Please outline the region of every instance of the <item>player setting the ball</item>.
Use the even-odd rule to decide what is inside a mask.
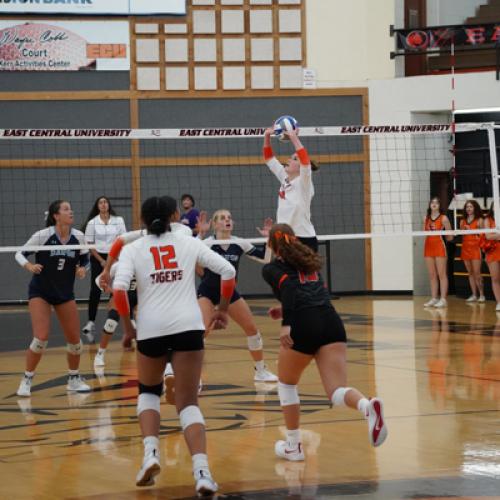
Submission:
[[[263,153],[265,162],[271,171],[281,183],[278,200],[277,223],[290,225],[300,241],[308,246],[316,252],[318,251],[318,243],[315,230],[311,220],[311,201],[314,195],[314,187],[312,181],[311,172],[318,169],[317,165],[310,160],[307,152],[298,137],[298,124],[296,119],[290,116],[282,116],[276,120],[273,126],[265,131]],[[290,140],[295,149],[295,153],[282,165],[274,155],[271,145],[271,138],[275,134],[281,141]]]

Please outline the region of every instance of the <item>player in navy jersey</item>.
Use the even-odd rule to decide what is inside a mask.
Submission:
[[[33,251],[20,251],[15,254],[16,261],[33,275],[29,285],[29,308],[33,330],[33,339],[26,355],[26,370],[17,392],[18,396],[30,396],[32,379],[37,366],[47,345],[50,326],[51,308],[54,308],[67,342],[67,357],[69,369],[68,391],[87,392],[90,388],[79,375],[79,366],[82,349],[79,317],[74,296],[74,287],[75,275],[81,279],[85,277],[85,269],[89,261],[88,250],[71,249],[70,245],[80,245],[85,243],[83,233],[73,228],[73,212],[69,202],[62,200],[56,200],[49,207],[46,228],[35,233],[27,242],[25,246],[39,246],[68,245],[68,249],[39,251],[35,253],[35,264],[31,263],[27,258]]]
[[[227,210],[218,210],[213,214],[212,221],[215,237],[209,237],[203,241],[215,252],[222,256],[233,265],[238,273],[239,261],[244,254],[260,262],[270,261],[270,253],[265,246],[256,247],[247,241],[232,236],[233,224],[231,213]],[[277,382],[277,377],[265,368],[262,338],[248,305],[235,289],[231,298],[228,315],[242,328],[246,335],[248,348],[255,363],[254,382]],[[220,300],[220,276],[205,268],[198,290],[198,301],[203,314],[205,324],[208,330],[209,320]],[[226,245],[212,244],[213,239],[222,240],[233,240],[232,244]],[[271,229],[272,222],[269,218],[265,223],[264,231]],[[200,234],[206,230],[203,224],[199,224]]]
[[[282,318],[278,366],[279,374],[278,392],[287,430],[285,440],[276,441],[275,452],[278,457],[293,461],[304,460],[299,426],[300,416],[300,401],[297,385],[304,370],[314,358],[325,390],[332,404],[358,409],[368,420],[370,442],[375,447],[383,443],[387,435],[383,414],[382,401],[377,398],[368,399],[356,389],[347,386],[346,363],[346,334],[342,321],[331,304],[330,298],[319,273],[322,259],[312,249],[300,242],[288,224],[277,224],[271,229],[268,244],[276,256],[275,260],[263,267],[263,276],[282,306],[271,308],[269,312],[274,319]]]

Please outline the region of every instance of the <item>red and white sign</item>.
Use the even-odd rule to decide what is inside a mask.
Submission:
[[[130,67],[129,46],[129,26],[127,21],[50,21],[0,21],[0,71],[65,71],[88,70],[105,70],[128,71]]]

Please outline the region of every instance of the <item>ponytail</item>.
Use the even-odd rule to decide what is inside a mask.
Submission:
[[[142,203],[141,212],[141,216],[142,220],[146,226],[148,233],[159,236],[166,232],[171,230],[169,222],[172,214],[172,208],[169,202],[170,197],[150,197]]]
[[[161,235],[162,234],[167,231],[168,224],[166,220],[163,220],[158,218],[153,220],[148,228],[148,232],[157,236]]]
[[[61,204],[65,202],[65,200],[55,200],[50,204],[47,212],[46,213],[46,227],[48,227],[55,226],[57,222],[54,216],[55,214],[59,213],[60,208]]]
[[[292,228],[286,224],[276,224],[271,229],[269,237],[269,244],[274,253],[282,258],[286,262],[298,271],[309,273],[321,271],[322,266],[322,260],[320,256],[309,247],[301,242],[295,235]]]

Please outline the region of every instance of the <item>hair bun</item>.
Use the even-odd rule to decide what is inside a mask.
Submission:
[[[161,219],[157,218],[151,222],[151,229],[156,230],[158,230],[164,227],[164,223]]]

